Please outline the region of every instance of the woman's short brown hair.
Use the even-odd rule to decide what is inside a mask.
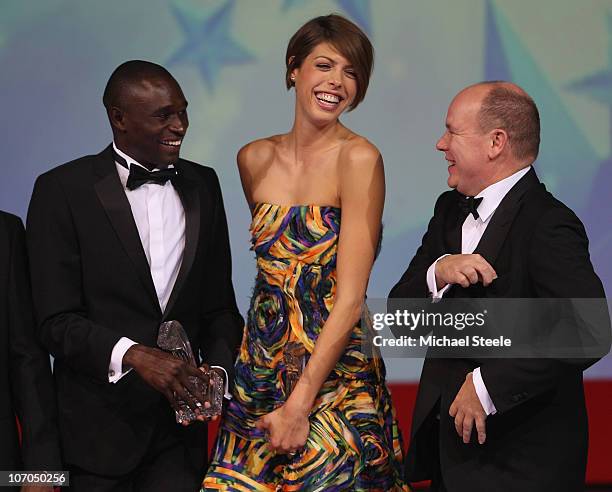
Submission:
[[[366,34],[355,24],[342,16],[334,14],[314,18],[302,26],[292,37],[289,42],[286,53],[286,85],[289,90],[294,84],[291,78],[291,73],[295,68],[299,68],[305,59],[313,50],[316,46],[323,42],[328,43],[332,46],[354,66],[357,89],[355,97],[348,110],[354,110],[364,98],[369,84],[369,80],[372,72],[374,55],[372,45]]]

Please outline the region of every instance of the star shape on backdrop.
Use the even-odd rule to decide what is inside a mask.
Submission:
[[[371,13],[370,0],[335,0],[339,7],[343,10],[369,35],[371,35]],[[305,4],[305,0],[283,0],[282,10],[286,11]]]
[[[536,101],[540,110],[544,140],[535,166],[546,185],[556,193],[582,216],[589,231],[591,257],[603,279],[612,278],[612,268],[609,261],[609,252],[612,241],[612,215],[601,211],[609,210],[609,185],[612,174],[612,156],[602,161],[566,107],[556,89],[547,78],[500,11],[490,0],[487,2],[485,50],[485,80],[511,80],[523,85]],[[608,68],[570,84],[570,89],[583,92],[598,101],[608,105],[612,114],[612,17],[608,15],[609,42],[609,59]]]
[[[196,66],[209,90],[214,91],[220,70],[228,65],[238,65],[248,63],[254,60],[254,57],[231,36],[231,20],[236,0],[228,0],[217,9],[203,19],[186,12],[175,5],[171,5],[172,12],[184,33],[185,40],[180,48],[167,61],[167,65],[175,65],[181,63],[188,63]]]
[[[568,85],[568,89],[578,92],[583,92],[596,101],[606,104],[612,111],[612,15],[607,14],[608,36],[608,64],[607,68],[585,77]]]
[[[281,8],[284,12],[298,6],[305,4],[305,0],[283,0],[283,3]]]
[[[368,35],[372,35],[371,28],[371,17],[370,0],[336,0],[340,7],[349,14],[349,15]]]
[[[541,147],[537,162],[537,167],[539,174],[553,191],[568,198],[568,203],[572,208],[581,209],[588,200],[591,184],[590,178],[599,165],[599,156],[563,102],[558,89],[543,71],[522,39],[517,34],[500,8],[503,2],[488,0],[486,4],[485,27],[484,80],[507,80],[519,84],[533,97],[539,107],[543,134],[548,138]],[[581,163],[584,172],[577,172],[576,163]]]
[[[610,205],[609,183],[612,178],[612,153],[601,162],[598,170],[592,177],[592,186],[590,196],[590,200],[587,204],[584,219],[591,237],[591,255],[601,277],[605,279],[612,279],[612,267],[609,261],[609,252],[612,245],[612,219],[609,213]],[[606,18],[608,30],[608,64],[606,68],[572,83],[567,86],[570,90],[583,93],[594,100],[607,106],[610,112],[611,127],[610,132],[612,141],[612,15],[608,14]]]

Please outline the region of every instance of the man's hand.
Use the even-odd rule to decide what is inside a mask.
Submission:
[[[497,274],[490,264],[480,254],[456,254],[446,256],[440,259],[436,264],[435,273],[436,283],[438,288],[442,288],[448,284],[458,284],[465,288],[478,282],[482,282],[485,287],[491,284],[493,280],[497,278]]]
[[[202,371],[184,362],[161,350],[145,346],[140,344],[136,344],[129,348],[123,358],[123,366],[132,367],[143,379],[147,383],[165,396],[175,411],[180,412],[177,399],[182,399],[196,414],[200,412],[199,407],[211,402],[199,402],[196,398],[197,390],[189,380],[190,376],[198,378],[207,386],[209,382],[208,376]],[[197,420],[204,420],[204,416],[199,416]]]
[[[466,379],[450,407],[449,411],[449,415],[454,418],[456,431],[466,444],[470,442],[470,437],[475,422],[478,435],[478,443],[483,444],[486,439],[486,429],[485,420],[487,416],[481,404],[475,389],[472,378],[472,372],[467,374]]]

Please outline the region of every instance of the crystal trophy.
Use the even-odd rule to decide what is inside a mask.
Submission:
[[[305,348],[301,343],[293,341],[286,344],[283,350],[283,358],[285,366],[284,381],[285,393],[286,399],[291,394],[303,371],[305,366]]]
[[[201,379],[189,375],[189,380],[197,391],[193,396],[198,402],[199,414],[207,418],[220,415],[222,408],[222,402],[224,394],[223,378],[212,368],[204,373],[209,377],[209,385],[204,384]],[[159,329],[157,343],[161,349],[170,353],[175,357],[192,366],[197,368],[196,360],[187,335],[180,322],[174,320],[161,323]],[[177,399],[180,411],[176,412],[176,419],[177,423],[194,421],[198,415],[181,399]],[[228,380],[225,384],[225,396],[228,397]],[[207,400],[211,406],[206,409],[202,403]]]

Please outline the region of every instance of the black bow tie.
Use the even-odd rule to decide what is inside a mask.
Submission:
[[[170,168],[154,171],[149,171],[138,165],[132,164],[130,168],[129,176],[126,185],[129,190],[133,190],[148,182],[161,185],[165,184],[169,180],[174,183],[178,176],[178,172],[176,168]]]
[[[483,199],[483,197],[478,198],[463,196],[459,200],[458,204],[461,210],[467,215],[471,213],[474,219],[478,219],[479,215],[477,211],[478,206],[479,206]]]
[[[133,165],[129,166],[126,160],[113,149],[113,155],[115,162],[129,170],[129,174],[126,186],[129,190],[133,190],[148,182],[163,185],[169,180],[174,184],[179,176],[178,170],[175,168],[168,168],[156,171],[150,171],[139,165]]]

